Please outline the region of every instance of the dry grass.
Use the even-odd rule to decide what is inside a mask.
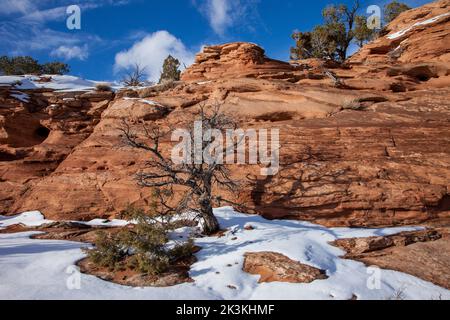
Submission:
[[[366,107],[364,106],[359,98],[352,98],[354,99],[349,99],[344,101],[342,105],[342,110],[350,110],[361,111],[366,109]]]
[[[392,296],[387,299],[387,300],[391,300],[398,301],[406,300],[405,292],[405,288],[403,287],[401,287],[394,292]]]
[[[143,88],[138,91],[140,99],[141,98],[146,98],[155,96],[157,94],[173,89],[182,83],[180,81],[176,81],[170,80],[171,81],[166,81],[160,84],[149,87]]]
[[[112,87],[111,86],[109,83],[98,83],[97,85],[96,83],[95,89],[96,91],[103,92],[108,92],[112,91]]]

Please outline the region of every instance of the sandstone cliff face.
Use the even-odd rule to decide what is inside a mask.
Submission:
[[[138,188],[132,175],[141,169],[148,156],[125,146],[119,129],[124,119],[131,120],[133,130],[140,131],[142,124],[156,123],[163,127],[171,126],[182,127],[194,119],[198,104],[222,103],[223,110],[236,118],[242,128],[279,128],[281,137],[281,171],[274,177],[260,177],[260,166],[231,166],[232,174],[248,183],[239,193],[237,200],[243,203],[246,211],[258,213],[270,218],[284,218],[308,220],[330,226],[375,226],[417,223],[450,216],[450,90],[448,84],[450,77],[449,45],[450,20],[441,14],[449,11],[449,1],[441,1],[404,13],[388,27],[388,34],[368,45],[341,67],[326,64],[316,60],[301,61],[294,66],[267,58],[262,49],[253,44],[237,43],[208,47],[197,58],[196,63],[185,71],[180,82],[166,88],[152,88],[135,92],[119,92],[112,103],[105,97],[77,108],[81,97],[69,100],[73,107],[66,106],[60,113],[50,110],[50,99],[58,99],[53,92],[41,108],[34,109],[36,104],[20,105],[5,91],[0,116],[0,185],[1,212],[10,214],[28,210],[41,210],[47,217],[55,219],[89,219],[95,217],[116,215],[128,205],[150,206],[151,190]],[[387,37],[401,30],[407,30],[401,37],[402,53],[392,58],[390,52],[399,45],[398,40]],[[428,20],[439,15],[437,20],[408,29],[412,25]],[[24,128],[23,122],[31,124],[20,136],[15,128]],[[162,147],[169,151],[171,144],[167,138]],[[440,39],[436,51],[431,44]],[[428,48],[419,47],[420,43],[430,43]]]
[[[53,173],[72,151],[77,146],[91,134],[98,123],[101,114],[113,98],[113,94],[109,92],[88,94],[84,92],[62,92],[56,93],[51,90],[26,90],[29,101],[19,101],[13,97],[11,88],[3,87],[0,91],[0,214],[12,213],[14,204],[21,200],[32,186],[43,178]],[[46,197],[50,202],[52,198],[51,190]]]

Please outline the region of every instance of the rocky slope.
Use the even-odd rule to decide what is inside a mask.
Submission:
[[[115,98],[86,93],[68,97],[55,92],[46,93],[32,92],[33,99],[28,104],[11,97],[11,87],[2,91],[0,114],[0,144],[0,212],[10,214],[30,210],[39,210],[52,219],[86,219],[118,215],[129,203],[148,207],[151,202],[151,190],[138,188],[132,176],[143,166],[148,155],[131,149],[124,144],[120,129],[124,119],[130,120],[133,129],[139,131],[142,123],[156,123],[161,126],[183,127],[196,116],[196,105],[220,102],[224,111],[234,116],[243,128],[279,128],[281,137],[281,169],[278,175],[271,177],[260,176],[260,166],[233,166],[231,171],[248,185],[239,192],[238,199],[248,212],[255,212],[270,218],[284,218],[308,220],[331,226],[376,226],[417,223],[449,216],[450,212],[450,63],[449,49],[450,20],[446,14],[450,9],[450,1],[440,1],[405,13],[387,27],[387,34],[367,46],[341,66],[310,60],[288,64],[267,58],[261,48],[253,44],[235,43],[205,48],[198,56],[195,64],[185,71],[180,82],[168,86],[118,92]],[[168,151],[171,145],[167,139],[162,146]]]

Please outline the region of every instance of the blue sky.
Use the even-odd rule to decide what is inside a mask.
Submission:
[[[235,41],[245,41],[257,43],[265,48],[269,57],[287,61],[289,54],[289,47],[293,44],[290,35],[294,29],[306,31],[321,22],[321,10],[327,5],[333,3],[352,3],[352,0],[331,1],[327,0],[302,1],[296,0],[167,0],[163,1],[135,0],[0,0],[0,55],[30,55],[42,62],[54,60],[63,60],[71,65],[71,74],[95,80],[118,80],[122,72],[136,63],[146,66],[148,79],[154,79],[158,76],[162,60],[170,53],[189,65],[202,46]],[[66,10],[69,5],[79,5],[81,9],[81,30],[69,30],[66,25],[67,16]],[[362,0],[363,14],[368,5],[384,5],[388,0]],[[408,0],[402,1],[413,7],[430,2],[425,0]]]

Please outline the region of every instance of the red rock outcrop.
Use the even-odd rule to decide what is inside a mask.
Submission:
[[[0,214],[11,213],[14,204],[20,201],[34,183],[54,172],[71,151],[93,132],[102,112],[108,105],[114,96],[111,92],[101,92],[89,94],[82,92],[54,92],[50,90],[26,90],[30,102],[22,102],[10,96],[10,89],[4,87],[0,92]],[[52,198],[51,190],[46,197],[50,202]]]
[[[358,72],[358,78],[366,78],[365,83],[360,83],[359,79],[346,81],[349,86],[355,84],[357,88],[374,86],[381,89],[385,88],[395,91],[403,91],[430,88],[447,88],[450,84],[450,54],[449,49],[450,35],[448,31],[450,23],[450,0],[440,0],[403,13],[388,25],[384,29],[380,37],[362,48],[359,52],[352,56],[347,62],[353,72]]]
[[[448,53],[450,42],[440,41],[438,50],[433,53],[433,46],[422,52],[419,57],[414,56],[415,45],[403,47],[403,59],[392,60],[386,55],[369,49],[392,41],[384,35],[350,59],[344,66],[328,65],[316,60],[306,61],[295,66],[265,58],[263,49],[252,44],[238,43],[206,48],[197,58],[197,63],[184,72],[182,81],[169,86],[119,93],[112,104],[108,99],[90,104],[80,103],[81,95],[60,105],[63,109],[44,103],[39,109],[37,101],[28,106],[20,106],[9,98],[3,98],[0,116],[0,185],[1,212],[10,214],[28,210],[41,210],[47,217],[55,219],[88,219],[93,217],[117,215],[130,203],[145,207],[151,205],[151,190],[139,188],[133,179],[134,174],[143,166],[148,156],[123,145],[120,129],[123,119],[130,119],[134,131],[139,130],[142,123],[156,123],[161,126],[183,127],[193,119],[199,104],[221,103],[224,111],[236,118],[244,129],[276,128],[280,129],[280,171],[276,176],[261,177],[259,166],[235,165],[230,168],[238,179],[249,178],[247,187],[240,189],[238,200],[244,204],[246,211],[258,213],[270,218],[302,219],[332,226],[381,226],[420,223],[428,220],[444,218],[450,216],[450,88],[444,85],[449,78]],[[405,12],[387,28],[389,34],[448,11],[448,1],[439,1],[425,7]],[[437,36],[445,40],[450,32],[449,20],[445,17],[407,32],[402,44],[414,39],[413,43],[430,43]],[[48,137],[35,135],[40,124],[50,130]],[[14,133],[24,123],[32,123],[22,137]],[[167,139],[162,146],[168,150],[171,145]],[[397,21],[405,21],[396,28]]]
[[[248,273],[261,276],[259,281],[260,283],[269,282],[307,283],[310,283],[316,280],[326,279],[327,277],[324,271],[292,260],[282,254],[273,252],[260,252],[256,253],[246,253],[245,255],[243,270]]]
[[[371,43],[367,45],[350,59],[350,63],[379,64],[390,63],[415,64],[432,61],[449,63],[450,59],[450,54],[448,44],[450,41],[450,35],[448,31],[448,23],[450,20],[450,0],[440,0],[403,13],[387,26],[383,29],[382,36]]]
[[[195,63],[184,72],[182,76],[182,81],[204,81],[212,79],[240,77],[263,78],[269,77],[272,79],[276,78],[281,79],[296,79],[292,73],[295,68],[288,63],[267,58],[264,49],[255,44],[240,42],[236,42],[223,45],[204,47],[203,52],[197,55]]]

